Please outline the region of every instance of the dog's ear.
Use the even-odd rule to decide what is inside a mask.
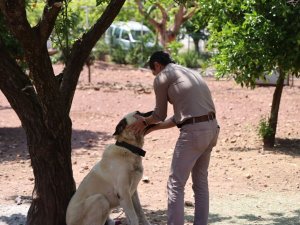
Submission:
[[[123,118],[118,124],[116,127],[115,131],[113,135],[120,135],[126,127],[127,126],[127,122],[125,118]]]
[[[136,115],[137,114],[144,117],[148,117],[152,115],[153,111],[145,112],[147,113],[142,113],[138,111],[137,111]]]

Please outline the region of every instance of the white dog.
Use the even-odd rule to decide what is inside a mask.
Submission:
[[[130,130],[125,128],[136,120],[135,115],[148,116],[153,112],[143,114],[139,112],[134,112],[125,116],[119,123],[116,128],[114,135],[117,143],[107,146],[103,154],[101,161],[96,164],[83,180],[68,205],[66,216],[66,221],[67,225],[111,225],[115,222],[109,218],[110,210],[121,205],[125,213],[127,220],[130,225],[137,225],[140,223],[144,225],[150,225],[145,216],[140,203],[137,191],[138,184],[141,179],[143,174],[142,157],[146,153],[141,149],[145,138],[142,136],[137,136]]]

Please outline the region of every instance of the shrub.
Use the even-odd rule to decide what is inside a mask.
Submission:
[[[258,126],[258,135],[262,138],[264,138],[272,136],[274,133],[273,129],[270,126],[268,118],[261,118],[261,119]]]
[[[105,42],[103,38],[101,38],[97,43],[93,49],[92,52],[92,56],[97,60],[101,60],[105,61],[107,60],[106,56],[110,54],[110,49],[109,47]]]
[[[183,65],[190,68],[197,68],[201,67],[199,54],[197,52],[193,51],[189,51],[189,52],[182,53],[180,56],[182,62],[180,63]]]
[[[127,51],[122,49],[120,46],[115,46],[115,47],[111,49],[111,57],[112,61],[113,61],[118,64],[127,64],[126,59]]]

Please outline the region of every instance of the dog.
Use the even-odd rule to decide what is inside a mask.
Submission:
[[[71,199],[67,208],[66,219],[67,225],[112,225],[116,223],[109,217],[110,211],[114,208],[121,206],[125,213],[128,224],[133,225],[143,224],[144,225],[150,225],[142,209],[137,191],[137,187],[143,175],[142,157],[146,153],[142,149],[144,142],[144,136],[135,134],[126,127],[137,120],[136,115],[147,117],[151,115],[153,111],[146,113],[142,113],[135,111],[125,116],[118,124],[113,135],[116,139],[116,143],[107,146],[103,153],[102,158],[91,170],[82,181],[77,190]]]

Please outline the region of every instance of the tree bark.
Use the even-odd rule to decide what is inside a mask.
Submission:
[[[272,103],[270,116],[269,120],[269,124],[270,128],[272,128],[273,131],[272,134],[264,136],[263,139],[265,149],[266,148],[273,148],[275,143],[275,137],[277,128],[278,116],[281,98],[284,85],[285,74],[279,67],[279,76],[276,85],[275,91],[274,91]]]
[[[43,18],[36,27],[31,28],[26,17],[25,2],[21,0],[0,0],[0,9],[5,19],[8,28],[14,36],[21,43],[29,70],[29,75],[24,72],[6,50],[0,36],[0,88],[19,117],[26,134],[28,147],[35,180],[33,195],[33,201],[28,212],[27,225],[65,225],[65,215],[68,204],[76,188],[72,170],[71,157],[71,139],[72,125],[69,114],[78,79],[83,66],[93,47],[118,14],[126,0],[111,0],[106,9],[94,26],[77,41],[72,48],[71,55],[63,72],[62,84],[56,79],[46,45],[47,40],[53,28],[57,16],[62,5],[62,2],[48,0],[48,4],[45,8]]]
[[[200,39],[198,38],[192,37],[195,47],[195,51],[199,54],[200,54],[199,43]]]
[[[63,132],[57,137],[53,137],[52,132],[47,130],[40,117],[34,124],[27,124],[23,126],[26,132],[33,171],[35,179],[35,183],[32,203],[28,212],[27,221],[27,225],[39,225],[43,224],[48,225],[60,225],[65,224],[65,215],[68,204],[69,201],[76,189],[75,183],[73,177],[71,159],[71,120],[67,117],[65,117],[62,124],[60,120],[59,122]]]
[[[27,138],[27,144],[31,160],[35,181],[33,200],[27,218],[27,224],[36,225],[44,224],[47,225],[58,225],[65,224],[65,214],[68,203],[76,188],[72,173],[71,158],[71,121],[67,114],[58,119],[56,117],[48,118],[52,121],[45,121],[43,114],[43,109],[40,104],[35,91],[27,75],[21,70],[17,64],[6,52],[0,41],[0,88],[6,97],[12,107],[22,122],[22,126],[25,130]],[[48,124],[57,124],[54,126],[49,127]]]

